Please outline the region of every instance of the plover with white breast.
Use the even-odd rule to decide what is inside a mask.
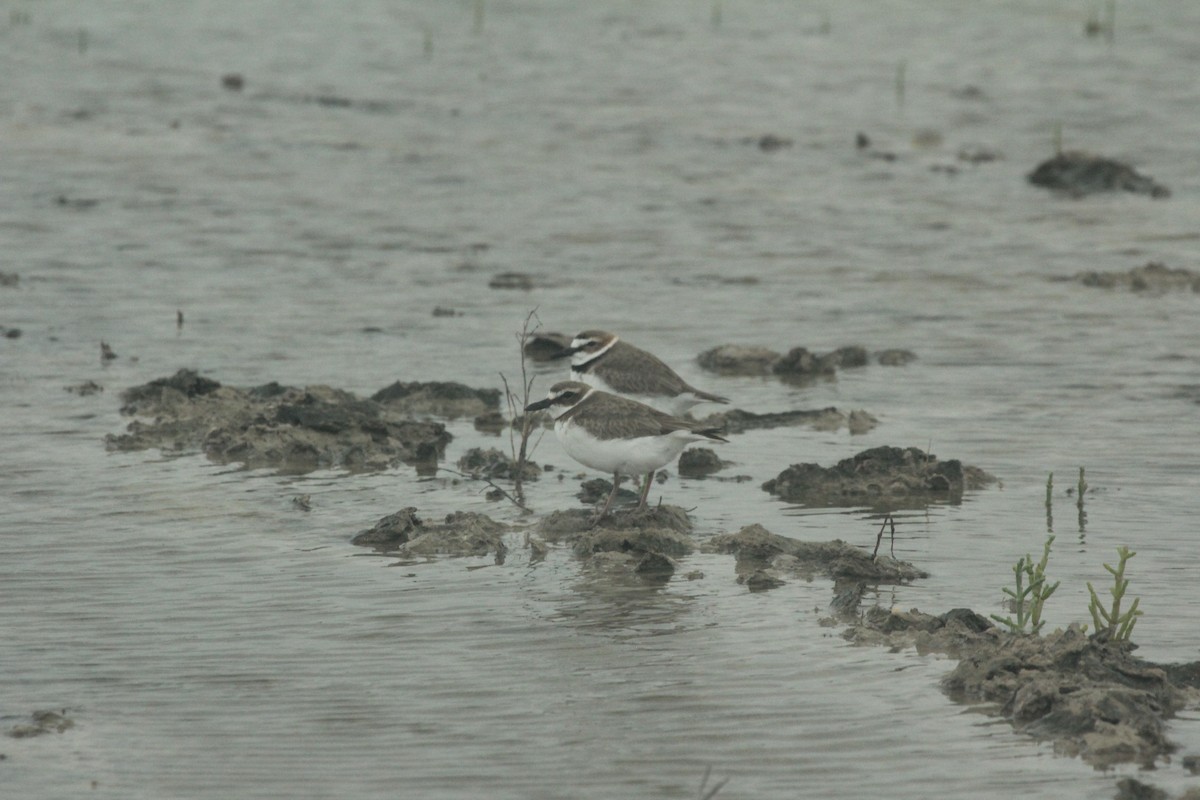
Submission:
[[[688,444],[699,441],[727,442],[717,429],[669,415],[648,405],[599,390],[583,382],[563,381],[553,385],[545,399],[528,405],[526,411],[548,409],[555,420],[554,426],[557,437],[569,456],[584,465],[613,475],[613,488],[597,518],[603,517],[608,511],[617,493],[621,475],[645,475],[638,508],[645,508],[655,470],[675,459]]]
[[[600,390],[624,396],[647,404],[677,416],[685,413],[700,402],[729,403],[727,398],[699,390],[689,384],[667,365],[653,354],[624,342],[614,333],[598,330],[588,330],[578,334],[569,346],[558,353],[555,357],[571,357],[571,378],[576,381],[587,382]]]

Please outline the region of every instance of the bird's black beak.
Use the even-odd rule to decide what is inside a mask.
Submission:
[[[553,360],[567,358],[578,352],[581,347],[566,347],[550,355],[549,359]]]
[[[552,402],[551,398],[547,398],[528,405],[523,409],[527,412],[541,410],[548,408]]]

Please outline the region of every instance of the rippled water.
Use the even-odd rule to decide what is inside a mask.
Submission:
[[[792,462],[832,463],[873,445],[917,446],[988,469],[1004,484],[899,520],[896,553],[933,573],[925,582],[880,591],[878,602],[939,612],[959,605],[997,612],[1012,561],[1045,539],[1045,476],[1055,472],[1052,626],[1086,618],[1087,587],[1122,543],[1137,550],[1130,572],[1146,613],[1134,635],[1149,659],[1200,659],[1195,615],[1199,297],[1096,290],[1050,278],[1145,264],[1197,268],[1200,164],[1196,157],[1200,7],[1193,3],[1119,4],[1115,41],[1085,37],[1086,3],[947,3],[255,3],[47,2],[14,4],[0,26],[1,270],[21,279],[0,289],[0,324],[23,335],[0,340],[0,587],[0,721],[5,729],[37,708],[66,708],[77,727],[61,735],[0,740],[0,779],[13,796],[182,797],[694,797],[708,765],[726,797],[1092,797],[1111,793],[1113,778],[1015,734],[1008,724],[946,700],[937,687],[950,661],[850,646],[818,621],[831,597],[828,581],[796,582],[760,595],[735,584],[731,558],[698,555],[665,587],[590,579],[563,550],[536,564],[518,546],[503,567],[470,558],[401,566],[349,545],[351,535],[407,504],[430,517],[463,508],[521,521],[472,485],[419,479],[410,467],[382,475],[314,474],[298,478],[212,465],[201,456],[106,453],[102,436],[122,429],[118,391],[188,366],[228,384],[323,383],[367,394],[396,380],[448,379],[488,387],[517,372],[514,333],[533,306],[547,330],[616,329],[745,409],[864,408],[882,421],[866,436],[788,429],[737,435],[721,454],[752,482],[669,480],[661,494],[690,508],[700,537],[758,522],[785,536],[872,544],[877,525],[866,511],[789,508],[757,487]],[[826,350],[846,344],[913,349],[920,359],[903,369],[871,366],[810,387],[702,374],[693,356],[724,342]],[[1127,160],[1173,189],[1169,201],[1124,195],[1069,201],[1029,187],[1022,176],[1052,151],[1056,125],[1065,145]],[[537,511],[573,506],[574,481],[530,486]],[[1175,761],[1142,778],[1175,792],[1196,782]],[[457,421],[447,460],[494,440]],[[487,281],[504,270],[532,273],[535,291],[492,291]],[[1183,756],[1200,750],[1195,712],[1171,726]],[[1090,485],[1084,526],[1065,490],[1083,465]],[[1001,159],[973,166],[955,158],[962,147],[995,150]],[[859,130],[894,162],[855,151]],[[569,466],[551,438],[534,458]],[[87,398],[62,390],[88,379],[106,388]],[[765,133],[792,140],[772,153],[755,144]],[[225,73],[245,76],[243,92],[221,88]],[[101,339],[121,357],[101,366]]]

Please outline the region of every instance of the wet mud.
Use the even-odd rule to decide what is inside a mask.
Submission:
[[[917,358],[910,350],[890,349],[871,354],[864,347],[857,345],[845,346],[823,354],[814,353],[803,347],[794,347],[786,353],[780,353],[765,347],[727,344],[702,352],[696,359],[702,368],[723,375],[774,375],[790,383],[802,383],[835,376],[838,369],[847,369],[868,366],[873,356],[878,363],[894,366],[902,365]]]
[[[407,558],[445,556],[479,556],[494,555],[501,564],[508,549],[503,537],[510,527],[485,515],[471,512],[455,512],[448,515],[439,523],[429,523],[418,517],[416,507],[408,507],[382,518],[372,527],[359,533],[351,540],[354,545],[374,548],[378,552]]]
[[[919,611],[872,607],[842,634],[851,642],[885,646],[895,651],[912,647],[920,653],[942,653],[959,660],[957,665],[942,681],[943,690],[955,701],[992,703],[992,712],[1009,720],[1015,729],[1037,739],[1053,742],[1056,753],[1078,757],[1100,769],[1127,762],[1148,766],[1178,749],[1167,736],[1167,721],[1181,710],[1200,704],[1200,684],[1195,679],[1195,665],[1158,665],[1133,656],[1134,644],[1110,641],[1105,634],[1089,636],[1076,625],[1041,636],[1004,632],[973,611],[960,608],[936,617]]]
[[[844,412],[834,407],[823,409],[809,409],[778,412],[755,413],[739,409],[713,413],[699,420],[704,425],[719,428],[726,434],[738,434],[749,430],[796,426],[802,426],[821,431],[834,431],[844,428],[853,434],[865,433],[878,425],[878,419],[864,410]]]
[[[1057,753],[1077,757],[1100,769],[1127,762],[1148,766],[1178,750],[1168,735],[1168,721],[1179,711],[1200,704],[1200,664],[1157,665],[1135,657],[1132,643],[1110,641],[1106,634],[1089,636],[1076,625],[1042,636],[1007,633],[973,610],[958,608],[937,616],[915,610],[860,607],[868,587],[912,582],[929,576],[916,565],[883,555],[876,556],[843,541],[808,542],[777,535],[754,523],[736,532],[713,536],[700,543],[700,551],[734,555],[734,576],[750,592],[768,591],[794,579],[832,578],[831,615],[821,624],[843,627],[842,636],[855,644],[948,655],[958,663],[942,681],[942,689],[956,702],[988,704],[989,711],[1008,720],[1015,729],[1034,738],[1052,742]],[[583,562],[583,570],[609,580],[667,581],[697,548],[686,510],[666,505],[644,509],[626,508],[599,520],[587,509],[558,510],[543,516],[525,536],[533,560],[544,559],[550,544],[562,544]],[[390,515],[354,537],[353,543],[406,559],[442,556],[492,556],[501,564],[507,552],[503,537],[514,529],[480,514],[455,512],[439,523],[425,523],[412,506]]]
[[[943,461],[915,447],[904,448],[883,446],[863,451],[828,468],[812,463],[791,465],[776,477],[762,484],[762,489],[788,502],[816,506],[867,506],[886,509],[923,508],[931,502],[960,502],[964,491],[982,488],[996,481],[995,477],[974,466],[965,465],[957,459]]]
[[[241,463],[250,468],[264,467],[292,473],[338,467],[357,471],[384,470],[403,463],[416,466],[419,471],[433,471],[451,437],[442,423],[414,418],[405,407],[405,399],[416,396],[418,408],[432,407],[430,386],[445,386],[426,383],[421,391],[382,401],[360,398],[348,392],[326,386],[292,387],[271,383],[251,388],[228,387],[189,370],[123,391],[121,414],[135,417],[124,433],[105,437],[110,450],[129,451],[157,448],[170,453],[199,450],[218,463]],[[445,401],[447,409],[458,409],[462,403],[479,403],[478,397],[464,398],[457,385],[450,385]]]
[[[1093,194],[1120,191],[1146,195],[1153,198],[1165,198],[1170,196],[1170,190],[1150,177],[1140,174],[1132,167],[1119,161],[1082,152],[1063,152],[1039,164],[1026,178],[1031,184],[1056,191],[1067,196],[1078,198]]]

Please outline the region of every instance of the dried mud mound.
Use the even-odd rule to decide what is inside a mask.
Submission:
[[[863,451],[828,468],[811,463],[793,465],[762,485],[764,490],[788,502],[817,506],[864,506],[892,508],[922,508],[934,501],[960,502],[964,490],[979,489],[995,481],[994,477],[976,467],[964,465],[958,460],[941,461],[917,448],[903,448],[884,446]]]
[[[340,467],[355,470],[381,470],[405,463],[432,470],[451,438],[441,423],[413,418],[382,403],[325,386],[289,387],[273,383],[246,389],[224,386],[189,369],[122,392],[123,414],[151,420],[134,419],[124,434],[107,436],[108,448],[127,451],[157,448],[166,451],[200,450],[217,463],[241,462],[248,467],[265,467],[298,474],[320,468]]]

